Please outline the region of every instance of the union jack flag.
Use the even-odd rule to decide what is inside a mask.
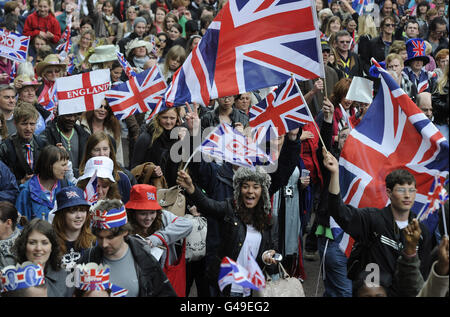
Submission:
[[[54,83],[53,86],[47,90],[47,93],[41,94],[41,96],[37,103],[41,104],[47,111],[52,111],[57,107],[58,101],[56,86]]]
[[[218,284],[221,291],[229,284],[236,284],[244,288],[248,288],[256,290],[260,289],[262,284],[265,285],[265,279],[264,283],[258,282],[260,286],[255,285],[252,281],[252,277],[247,269],[237,263],[228,257],[224,257],[221,262],[220,269]]]
[[[56,50],[62,52],[60,51],[64,51],[67,53],[69,52],[72,46],[71,36],[71,32],[70,25],[67,25],[67,26],[63,34],[62,35],[61,39],[63,42],[56,47]]]
[[[86,270],[82,269],[80,273],[80,290],[85,291],[90,291],[95,290],[100,291],[109,289],[110,270],[109,266],[99,265],[101,266],[96,266],[92,268],[87,268]]]
[[[352,4],[352,8],[359,14],[357,15],[363,15],[364,10],[364,6],[369,5],[368,0],[353,0]]]
[[[303,126],[308,123],[315,121],[310,114],[307,105],[300,90],[297,86],[295,81],[292,77],[286,82],[281,85],[263,100],[250,108],[249,115],[249,123],[252,128],[264,127],[266,131],[272,130],[274,133],[268,133],[275,137],[283,135],[289,131]],[[254,138],[259,143],[264,135],[262,132]]]
[[[123,205],[120,209],[102,210],[97,210],[99,209],[94,210],[92,220],[92,226],[102,229],[108,229],[121,226],[127,224],[127,217],[126,210]]]
[[[116,117],[120,120],[122,120],[136,113],[151,112],[150,116],[152,116],[162,109],[163,101],[162,95],[163,97],[164,91],[168,88],[164,78],[161,74],[157,65],[154,66],[154,67],[138,74],[124,83],[112,86],[105,96],[110,106]]]
[[[229,162],[236,165],[252,168],[257,165],[265,164],[268,162],[273,164],[272,158],[262,150],[249,138],[247,138],[234,129],[229,125],[225,123],[222,123],[215,128],[203,142],[200,147],[201,152],[215,158]]]
[[[414,175],[416,181],[417,191],[416,200],[411,210],[415,215],[426,202],[428,191],[435,175],[445,178],[448,174],[449,162],[448,155],[449,147],[448,142],[432,123],[412,101],[387,72],[372,58],[381,79],[381,87],[364,117],[359,124],[352,130],[347,139],[340,158],[340,186],[344,203],[357,207],[369,207],[384,208],[388,203],[385,185],[385,177],[392,171],[399,168],[406,169]]]
[[[196,102],[207,106],[210,99],[238,94],[280,84],[288,80],[292,73],[295,78],[301,80],[323,77],[322,57],[316,13],[312,10],[313,0],[266,0],[262,1],[230,0],[218,14],[197,46],[187,58],[182,67],[176,71],[166,95],[166,102],[170,105]]]
[[[5,29],[0,29],[0,35],[2,39],[0,43],[0,55],[17,62],[22,63],[27,61],[28,48],[30,41],[30,37],[15,33],[9,31]],[[8,45],[4,45],[5,42],[8,42]]]
[[[110,296],[113,297],[124,297],[128,294],[128,290],[120,287],[116,285],[110,283],[109,289],[110,287],[111,292]]]
[[[85,200],[91,205],[95,204],[98,200],[98,196],[97,183],[98,179],[97,178],[97,171],[95,171],[88,182],[84,191]]]
[[[74,191],[67,191],[66,193],[66,197],[69,199],[74,198],[80,198],[76,192]]]
[[[429,218],[433,214],[438,215],[435,213],[445,201],[447,201],[449,198],[448,192],[446,190],[443,185],[440,177],[435,177],[433,181],[427,196],[427,203],[423,206],[422,210],[418,213],[417,217],[419,221],[423,221]],[[445,182],[446,183],[448,182],[448,178]]]
[[[12,83],[16,77],[17,75],[17,73],[18,63],[14,61],[12,63],[12,67],[10,77],[10,83]]]
[[[136,73],[128,62],[125,58],[123,54],[121,52],[117,51],[117,56],[118,60],[125,72],[128,78],[130,78],[137,75]]]

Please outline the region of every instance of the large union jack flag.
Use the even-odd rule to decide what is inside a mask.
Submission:
[[[110,106],[116,117],[120,120],[122,120],[136,113],[142,113],[150,111],[152,116],[158,112],[161,108],[163,103],[163,97],[164,91],[168,88],[164,78],[161,74],[157,65],[130,78],[129,80],[124,83],[112,86],[105,96]]]
[[[251,108],[249,112],[249,122],[251,127],[258,133],[259,128],[263,128],[263,133],[256,135],[256,139],[259,143],[264,135],[270,135],[277,137],[286,133],[291,130],[301,127],[314,120],[308,111],[308,107],[299,88],[297,86],[292,76],[287,82],[281,85],[263,100]],[[275,133],[269,133],[271,129]]]
[[[184,104],[184,102],[197,102],[207,106],[210,99],[232,95],[280,84],[288,80],[292,73],[299,81],[323,76],[322,56],[316,14],[312,9],[312,0],[268,0],[262,1],[230,0],[218,14],[197,46],[188,57],[181,68],[175,74],[166,95],[167,104]]]
[[[225,123],[221,123],[204,140],[200,147],[201,152],[215,158],[229,162],[235,165],[253,168],[257,165],[271,164],[273,161],[270,156],[266,154],[263,150],[259,148],[257,144],[234,129],[229,125]]]
[[[385,186],[385,176],[396,169],[406,169],[414,175],[416,181],[417,191],[416,200],[411,212],[417,214],[426,202],[428,192],[435,174],[444,179],[448,175],[449,161],[449,146],[448,142],[432,123],[390,76],[373,58],[372,60],[380,75],[382,85],[362,121],[350,133],[344,146],[340,160],[340,183],[342,196],[345,203],[357,207],[369,207],[383,208],[389,203]]]

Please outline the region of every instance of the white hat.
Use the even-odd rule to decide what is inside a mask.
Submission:
[[[95,48],[94,53],[90,56],[88,61],[92,64],[96,63],[100,63],[104,62],[113,61],[117,60],[117,55],[116,51],[118,50],[115,45],[101,45],[96,47]]]
[[[370,104],[372,103],[373,95],[373,83],[372,81],[362,77],[353,77],[353,78],[345,99],[360,102]]]
[[[134,48],[141,47],[146,47],[148,53],[152,52],[153,47],[151,43],[147,41],[143,40],[138,40],[140,39],[136,38],[126,44],[126,57],[127,55],[127,58]]]
[[[79,177],[79,180],[89,178],[93,176],[96,171],[97,173],[97,177],[102,178],[106,178],[114,182],[115,182],[113,175],[114,162],[108,157],[104,156],[97,156],[89,159],[86,163],[84,174]]]

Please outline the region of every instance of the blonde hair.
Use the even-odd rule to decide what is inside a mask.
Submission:
[[[47,3],[49,6],[49,13],[53,14],[55,17],[54,7],[53,0],[38,0],[38,5],[43,1],[47,2]],[[36,9],[37,11],[37,8]]]
[[[425,55],[430,55],[432,51],[432,47],[431,43],[425,40],[424,39],[425,46],[426,44]]]
[[[164,130],[164,129],[160,124],[159,120],[161,116],[171,110],[173,110],[176,112],[177,120],[177,122],[180,118],[180,108],[182,107],[173,107],[160,112],[155,115],[150,124],[154,131],[153,132],[152,138],[150,146],[153,145],[154,141],[161,136]]]
[[[395,53],[390,53],[386,58],[385,60],[386,66],[392,62],[393,60],[398,59],[403,67],[404,63],[403,59],[399,54]]]
[[[372,38],[373,38],[379,35],[378,34],[375,22],[372,16],[370,15],[363,15],[358,17],[358,33],[359,37],[363,35],[368,35]]]
[[[444,68],[443,73],[438,80],[437,83],[436,91],[440,94],[442,95],[444,94],[448,94],[444,89],[448,81],[449,64],[448,63],[445,67],[445,70]]]

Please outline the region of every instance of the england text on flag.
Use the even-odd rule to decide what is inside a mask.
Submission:
[[[247,138],[234,129],[229,125],[225,123],[221,123],[216,129],[207,136],[199,148],[201,152],[215,158],[229,162],[236,165],[252,168],[257,165],[269,164],[273,163],[271,158],[249,138]]]
[[[106,98],[110,106],[116,117],[120,120],[122,120],[136,113],[142,113],[150,111],[152,116],[158,112],[159,112],[163,104],[163,96],[164,92],[167,88],[167,85],[156,64],[154,67],[131,77],[128,81],[111,87],[111,90],[106,93]]]
[[[250,121],[250,125],[257,134],[255,138],[259,143],[265,135],[271,135],[275,137],[283,135],[291,130],[301,127],[314,120],[309,114],[306,103],[301,92],[295,83],[292,76],[288,81],[279,86],[276,90],[271,93],[263,100],[251,108],[249,112]],[[257,133],[262,130],[257,129],[262,128],[263,133]],[[275,133],[269,133],[271,129]]]
[[[229,0],[218,14],[197,46],[188,57],[181,68],[174,75],[171,84],[166,94],[166,100],[169,105],[173,104],[178,105],[187,101],[207,105],[210,99],[233,95],[266,87],[278,85],[289,79],[293,73],[296,79],[302,80],[323,77],[322,56],[316,15],[312,10],[312,0],[270,1],[247,1]]]
[[[392,171],[400,168],[405,169],[412,173],[416,180],[417,192],[415,204],[412,208],[412,212],[417,214],[426,200],[427,195],[435,174],[445,178],[448,174],[449,163],[448,154],[449,146],[447,141],[433,124],[413,102],[384,69],[374,60],[372,60],[380,74],[381,86],[377,94],[361,122],[350,133],[344,146],[340,159],[340,183],[342,196],[345,203],[357,207],[369,207],[384,208],[388,202],[385,185],[385,177]]]

